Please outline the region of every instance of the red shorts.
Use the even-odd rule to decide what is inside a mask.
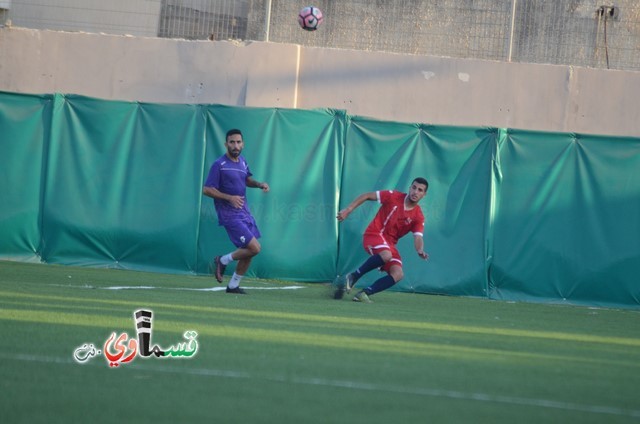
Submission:
[[[383,265],[380,269],[388,273],[392,265],[403,267],[401,257],[395,245],[387,242],[383,236],[378,234],[371,234],[365,233],[363,237],[363,247],[370,255],[374,255],[386,250],[391,252],[392,256],[391,260]]]

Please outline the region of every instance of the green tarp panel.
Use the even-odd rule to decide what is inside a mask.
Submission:
[[[162,271],[194,271],[196,262],[196,232],[200,197],[201,159],[204,153],[202,107],[187,105],[166,105],[105,101],[83,97],[57,95],[56,99],[44,181],[42,233],[43,237],[42,258],[45,262]]]
[[[440,127],[378,121],[353,117],[348,128],[344,170],[342,182],[340,208],[345,208],[359,193],[390,189],[406,192],[415,177],[425,177],[429,182],[429,190],[421,204],[426,220],[424,238],[426,251],[431,257],[426,262],[418,257],[413,246],[413,237],[409,234],[399,241],[405,277],[394,289],[409,291],[476,296],[486,296],[484,248],[491,172],[491,159],[494,154],[498,131],[492,128],[468,128]],[[338,273],[342,274],[351,271],[367,258],[362,242],[362,233],[380,206],[376,201],[369,201],[361,206],[341,224]],[[373,281],[382,275],[375,271],[366,275],[362,281]]]
[[[41,217],[40,219],[43,174],[46,168],[46,146],[50,128],[51,108],[53,96],[49,95],[40,96],[5,93],[0,93],[0,254],[2,258],[29,261],[39,261],[39,250],[41,239]]]
[[[203,183],[213,162],[226,151],[224,145],[226,130],[237,127],[243,131],[245,146],[243,153],[256,180],[270,183],[270,193],[265,193],[257,189],[248,189],[247,200],[261,232],[262,252],[252,260],[249,275],[265,278],[276,278],[301,281],[331,281],[335,276],[337,229],[336,212],[344,146],[345,117],[343,112],[326,110],[312,111],[211,106],[206,109],[206,137],[207,151],[203,170]],[[227,253],[235,249],[229,240],[223,227],[218,226],[212,198],[202,198],[199,251],[200,255],[199,271],[207,273],[207,264],[216,254]]]
[[[0,93],[0,259],[4,259],[181,273],[205,273],[212,256],[234,250],[223,228],[218,226],[212,200],[200,192],[211,163],[224,152],[224,134],[234,126],[245,132],[245,155],[256,178],[271,184],[271,193],[249,190],[247,198],[261,230],[263,252],[252,262],[251,276],[302,281],[331,281],[335,275],[351,271],[367,257],[361,244],[362,233],[377,209],[376,202],[366,202],[341,225],[335,218],[337,211],[363,192],[384,189],[407,190],[414,176],[425,176],[431,184],[422,206],[426,216],[425,246],[431,260],[424,262],[415,255],[411,236],[402,239],[399,246],[405,265],[405,278],[395,290],[487,297],[493,299],[526,300],[638,307],[640,296],[640,139],[545,133],[506,129],[451,127],[377,121],[332,110],[297,110],[199,105],[148,104],[99,100],[80,96]],[[380,275],[373,271],[364,280],[372,281]]]
[[[640,139],[569,134],[556,134],[509,130],[503,132],[499,146],[499,165],[500,173],[496,173],[496,205],[493,220],[491,263],[489,275],[490,297],[496,299],[568,301],[603,305],[640,303]]]
[[[72,95],[34,96],[1,94],[2,122],[1,165],[3,182],[0,231],[2,235],[1,258],[25,260],[39,257],[42,262],[167,272],[208,273],[208,263],[215,254],[225,253],[234,249],[222,227],[218,226],[212,199],[202,196],[202,186],[213,161],[224,153],[225,132],[232,127],[243,129],[246,141],[244,153],[257,179],[271,183],[271,194],[249,189],[248,201],[262,232],[263,253],[255,259],[249,272],[252,276],[313,281],[331,280],[335,274],[337,234],[336,213],[344,147],[345,114],[330,110],[306,111],[202,105],[171,105],[108,101]]]

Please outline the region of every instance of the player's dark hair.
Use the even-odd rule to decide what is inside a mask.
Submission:
[[[231,130],[227,131],[225,140],[228,139],[229,136],[233,135],[237,135],[237,134],[243,137],[241,130],[237,129],[229,129]]]
[[[412,181],[412,185],[414,183],[422,184],[425,185],[425,192],[427,191],[429,186],[428,182],[425,178],[421,177],[417,177]]]

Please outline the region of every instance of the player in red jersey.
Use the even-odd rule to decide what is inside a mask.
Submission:
[[[348,293],[361,276],[374,269],[379,268],[388,274],[356,294],[352,300],[367,303],[371,303],[369,296],[387,289],[392,286],[403,278],[402,260],[396,246],[399,239],[410,232],[413,233],[415,250],[422,259],[428,259],[428,255],[424,250],[423,234],[424,228],[424,216],[418,202],[426,195],[428,188],[428,183],[426,179],[419,177],[413,180],[408,193],[389,190],[363,193],[344,209],[338,212],[337,217],[338,221],[343,221],[359,206],[368,200],[380,202],[381,206],[376,215],[365,231],[363,237],[363,245],[365,249],[371,256],[358,268],[341,279],[336,279],[336,287],[335,298],[342,298],[344,291]]]

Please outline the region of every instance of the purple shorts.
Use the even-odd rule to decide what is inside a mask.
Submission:
[[[239,248],[245,248],[252,238],[259,239],[261,235],[256,223],[252,216],[244,220],[237,220],[224,226],[232,243]]]

